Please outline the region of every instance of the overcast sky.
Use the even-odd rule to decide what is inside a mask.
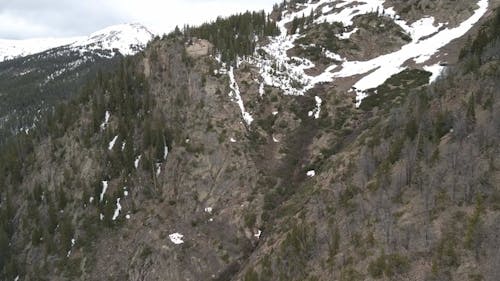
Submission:
[[[248,10],[259,10],[263,9],[270,11],[275,0],[0,0],[0,39],[22,39],[38,37],[62,37],[86,35],[103,28],[114,24],[138,22],[143,24],[157,33],[166,33],[177,25],[181,26],[185,23],[196,24],[214,19],[219,15],[227,15]]]

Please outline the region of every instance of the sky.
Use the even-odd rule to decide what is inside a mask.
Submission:
[[[116,24],[129,23],[141,23],[157,34],[169,33],[176,25],[182,26],[186,24],[198,24],[215,19],[219,16],[224,16],[248,10],[263,10],[270,11],[275,1],[271,0],[0,0],[0,39],[22,39],[46,37],[66,37],[88,35],[103,28]]]

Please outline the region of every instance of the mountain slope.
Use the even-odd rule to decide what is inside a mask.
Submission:
[[[153,36],[145,27],[137,24],[128,24],[109,27],[86,37],[65,39],[50,41],[45,45],[31,45],[39,40],[29,40],[12,43],[15,47],[11,53],[2,55],[12,56],[23,55],[20,57],[0,62],[0,91],[3,101],[0,107],[0,135],[8,135],[15,131],[33,128],[41,116],[40,112],[51,109],[57,100],[69,98],[87,81],[88,77],[95,76],[97,71],[104,71],[113,67],[120,56],[132,55],[144,49]],[[47,47],[51,49],[37,53],[41,48]],[[55,44],[63,44],[56,48]]]
[[[358,109],[353,102],[357,94],[349,89],[362,76],[355,76],[348,82],[314,83],[305,93],[306,85],[290,82],[304,72],[319,75],[339,57],[322,49],[335,46],[336,36],[325,37],[326,31],[338,30],[339,37],[346,31],[336,24],[309,24],[307,31],[297,22],[297,30],[304,30],[303,35],[275,34],[280,22],[272,21],[304,6],[340,3],[321,1],[295,1],[275,10],[270,19],[263,13],[247,13],[153,40],[144,51],[134,57],[122,58],[110,72],[98,76],[80,91],[78,98],[59,105],[36,129],[18,135],[0,148],[0,278],[11,280],[343,280],[499,280],[498,228],[500,217],[500,130],[499,67],[500,11],[488,15],[475,29],[445,72],[429,86],[430,73],[413,66],[394,74],[370,91]],[[392,41],[387,53],[398,52],[397,45],[412,44],[395,24],[380,32]],[[390,20],[373,15],[353,19],[361,35]],[[299,43],[289,39],[306,35],[319,49],[301,53]],[[362,46],[348,56],[379,56],[383,49],[364,52]],[[289,88],[301,91],[301,95],[284,95]],[[312,60],[318,69],[307,69]],[[270,86],[279,77],[285,82]],[[469,19],[472,13],[456,18]],[[295,73],[287,71],[295,63]],[[292,23],[285,32],[293,33]],[[361,45],[355,41],[341,44]],[[267,71],[267,59],[273,71]]]
[[[88,52],[93,50],[106,51],[114,51],[116,48],[121,55],[131,55],[143,49],[145,46],[154,36],[147,28],[139,24],[124,24],[107,27],[88,36],[65,38],[47,38],[20,40],[10,40],[0,39],[0,62],[17,58],[24,57],[46,51],[55,48],[65,46],[73,51]]]

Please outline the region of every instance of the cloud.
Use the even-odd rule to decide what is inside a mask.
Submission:
[[[11,38],[16,39],[38,37],[60,37],[86,35],[103,28],[111,25],[129,22],[137,22],[142,23],[151,28],[158,33],[165,33],[171,30],[177,25],[181,26],[185,24],[197,24],[214,19],[220,15],[225,16],[247,10],[258,10],[263,9],[270,10],[273,1],[263,0],[244,1],[240,0],[131,0],[24,0],[7,1],[0,0],[0,38]]]

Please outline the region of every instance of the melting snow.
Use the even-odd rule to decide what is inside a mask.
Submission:
[[[108,125],[110,117],[110,113],[111,112],[107,111],[105,113],[105,118],[104,122],[100,125],[101,130],[105,130]]]
[[[120,203],[121,198],[117,198],[116,204],[116,208],[114,212],[114,214],[112,218],[113,221],[115,221],[119,215],[122,209],[122,207]]]
[[[350,38],[352,34],[356,33],[359,29],[360,28],[354,28],[352,31],[343,33],[339,35],[336,35],[338,38],[344,40],[344,39],[348,39]]]
[[[438,62],[437,64],[429,66],[425,66],[423,67],[424,69],[425,70],[432,73],[431,78],[430,76],[429,82],[432,83],[436,81],[438,77],[442,74],[446,67],[441,65]]]
[[[251,125],[254,119],[253,118],[248,112],[246,112],[243,101],[241,97],[239,87],[234,76],[234,71],[233,67],[230,67],[230,69],[228,73],[230,80],[230,85],[231,91],[229,95],[233,100],[235,102],[239,105],[243,118],[247,125]]]
[[[100,195],[100,202],[102,202],[105,194],[107,190],[108,186],[108,182],[106,181],[102,181],[102,191]]]
[[[316,107],[314,110],[308,112],[308,116],[310,117],[314,116],[315,119],[318,119],[320,116],[322,101],[322,99],[320,97],[316,96],[315,95]]]
[[[142,157],[142,155],[140,155],[135,159],[134,164],[135,168],[137,169],[139,166],[140,161]]]
[[[478,0],[478,7],[472,16],[455,28],[443,28],[443,24],[435,24],[435,19],[431,17],[426,17],[415,22],[410,25],[400,18],[392,8],[384,9],[384,0],[357,1],[352,7],[345,7],[353,1],[341,1],[336,4],[337,10],[322,5],[332,2],[328,0],[321,0],[314,3],[307,3],[302,5],[303,9],[293,13],[285,12],[278,25],[281,31],[281,35],[269,38],[270,43],[260,48],[268,54],[263,57],[256,52],[253,58],[248,58],[248,62],[253,64],[260,68],[260,73],[265,84],[271,86],[279,88],[287,95],[303,95],[319,83],[332,82],[337,78],[341,78],[364,75],[353,87],[357,93],[357,107],[366,95],[365,91],[383,84],[389,78],[405,69],[404,64],[411,59],[420,64],[425,62],[440,49],[453,40],[462,36],[486,13],[488,6],[488,0]],[[292,35],[287,35],[286,25],[296,17],[300,18],[304,14],[309,14],[313,11],[317,11],[320,6],[323,6],[323,15],[316,19],[314,23],[331,22],[341,22],[347,27],[353,26],[353,17],[360,15],[378,11],[391,18],[407,33],[411,36],[412,41],[395,52],[366,61],[347,61],[338,55],[324,50],[324,55],[341,63],[340,71],[332,72],[340,66],[334,63],[318,76],[308,76],[304,70],[314,67],[313,63],[307,59],[295,57],[288,57],[287,51],[295,46],[294,42],[302,36],[296,34]],[[340,37],[345,38],[351,34],[343,33]],[[437,69],[433,69],[433,74],[437,73]]]
[[[118,138],[118,134],[117,136],[115,136],[113,140],[110,142],[108,146],[108,150],[112,150]]]
[[[182,234],[178,233],[172,233],[174,234],[170,234],[169,237],[172,243],[176,244],[177,245],[182,244],[184,243],[183,238],[184,236]]]
[[[74,238],[72,238],[71,241],[71,248],[73,248],[76,243],[76,239]],[[70,257],[72,250],[70,249],[67,254],[67,257]]]
[[[398,51],[367,61],[358,61],[344,62],[342,66],[342,70],[334,74],[333,77],[349,77],[354,75],[370,73],[360,80],[353,86],[357,92],[357,106],[359,106],[363,98],[366,97],[365,91],[369,89],[374,88],[382,84],[393,75],[398,73],[405,69],[403,65],[406,61],[413,59],[418,63],[423,63],[439,50],[453,40],[462,36],[487,12],[488,0],[479,0],[479,7],[470,18],[455,28],[445,28],[434,35],[424,40],[415,39],[410,43],[404,46]],[[415,28],[414,33],[420,35],[433,33],[436,27],[428,25],[430,21],[422,21],[411,26]]]
[[[161,173],[161,163],[157,163],[156,166],[156,174],[158,177]]]

